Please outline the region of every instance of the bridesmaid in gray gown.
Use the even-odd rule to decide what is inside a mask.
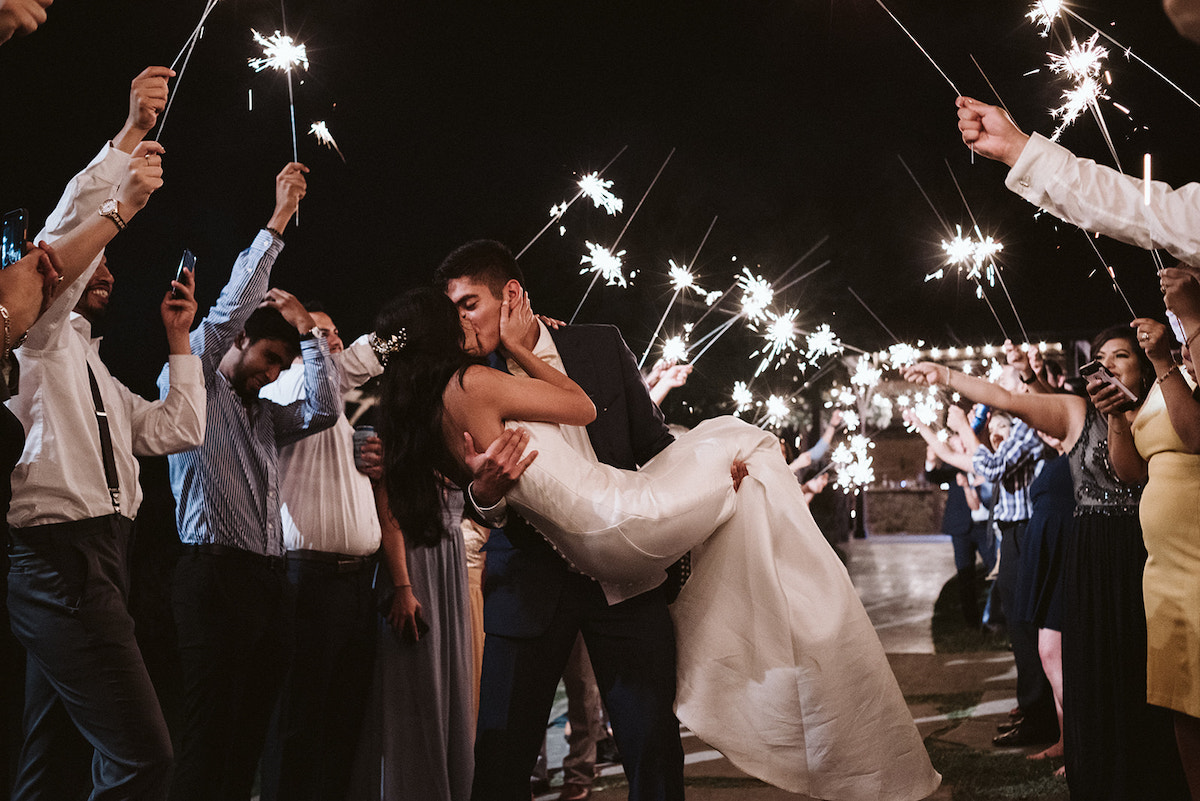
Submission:
[[[380,600],[376,668],[355,771],[352,798],[386,801],[468,801],[473,776],[474,713],[472,644],[464,550],[462,536],[444,536],[434,545],[409,545],[405,554],[404,540],[394,522],[382,525],[387,562],[396,566],[390,571],[381,563],[376,582]],[[454,488],[443,491],[443,522],[448,532],[459,532],[463,506],[462,493]],[[410,589],[420,607],[415,616],[416,638],[403,609],[393,610],[393,597]],[[394,628],[388,616],[401,625]]]

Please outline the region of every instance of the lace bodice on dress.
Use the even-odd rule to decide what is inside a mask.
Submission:
[[[1074,483],[1076,502],[1076,515],[1091,513],[1116,514],[1136,514],[1143,488],[1125,484],[1115,477],[1109,456],[1107,442],[1108,428],[1106,419],[1089,402],[1083,432],[1068,455]]]

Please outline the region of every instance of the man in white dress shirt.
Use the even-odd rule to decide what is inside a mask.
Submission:
[[[381,533],[370,479],[355,466],[354,430],[343,412],[332,427],[279,449],[281,513],[288,577],[295,590],[295,652],[267,743],[262,768],[262,801],[344,798],[346,794],[374,665],[376,626],[375,598],[372,582]],[[259,395],[284,406],[304,398],[304,364],[298,359]],[[355,353],[345,354],[338,330],[329,315],[313,304],[305,304],[337,362],[356,359]],[[377,365],[375,354],[367,348],[362,355]],[[343,393],[347,392],[347,371],[341,371]]]
[[[172,760],[171,740],[134,636],[134,623],[128,611],[128,553],[132,523],[142,499],[135,456],[167,454],[194,447],[204,439],[205,407],[199,360],[191,355],[188,334],[196,308],[189,275],[173,301],[164,282],[162,313],[170,348],[170,391],[162,401],[144,401],[113,378],[100,360],[90,323],[103,309],[113,282],[101,257],[51,305],[17,353],[22,373],[21,392],[7,403],[26,428],[27,444],[12,477],[9,598],[13,632],[28,652],[23,746],[12,798],[19,799],[78,796],[83,788],[62,786],[63,775],[75,776],[60,760],[62,743],[77,740],[76,727],[94,748],[92,763],[93,797],[165,798]],[[130,191],[139,184],[161,185],[161,158],[144,145],[137,158],[130,158],[166,103],[168,69],[152,66],[132,81],[129,116],[121,132],[71,182],[39,238],[51,242],[99,213],[120,230],[141,207]]]

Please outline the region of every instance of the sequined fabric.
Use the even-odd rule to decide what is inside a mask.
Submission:
[[[1068,455],[1075,489],[1076,505],[1075,515],[1098,514],[1136,515],[1142,492],[1142,485],[1127,485],[1119,481],[1114,474],[1109,457],[1107,442],[1107,418],[1101,415],[1089,403],[1083,432]]]

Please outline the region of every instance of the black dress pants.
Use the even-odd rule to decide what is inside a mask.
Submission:
[[[173,760],[171,742],[158,700],[134,636],[134,623],[128,611],[128,557],[132,520],[114,515],[101,518],[11,530],[8,606],[13,633],[27,652],[24,739],[13,791],[13,799],[60,799],[74,795],[63,786],[72,776],[71,762],[64,752],[77,752],[80,733],[93,751],[91,758],[92,799],[165,799]]]
[[[178,634],[184,693],[184,718],[170,796],[173,801],[249,801],[268,726],[289,661],[292,642],[293,593],[285,574],[282,558],[270,558],[226,547],[221,554],[201,551],[206,546],[191,546],[176,566],[172,603]]]
[[[1049,683],[1042,668],[1038,648],[1037,625],[1020,619],[1025,616],[1017,609],[1019,574],[1028,521],[998,523],[1002,536],[999,574],[997,584],[1004,609],[1017,672],[1017,702],[1029,726],[1034,729],[1057,732],[1057,716]]]
[[[372,586],[375,559],[339,562],[333,553],[329,562],[288,557],[287,573],[295,592],[295,655],[286,678],[262,762],[262,801],[340,801],[346,797],[373,675],[376,637],[375,591]]]

